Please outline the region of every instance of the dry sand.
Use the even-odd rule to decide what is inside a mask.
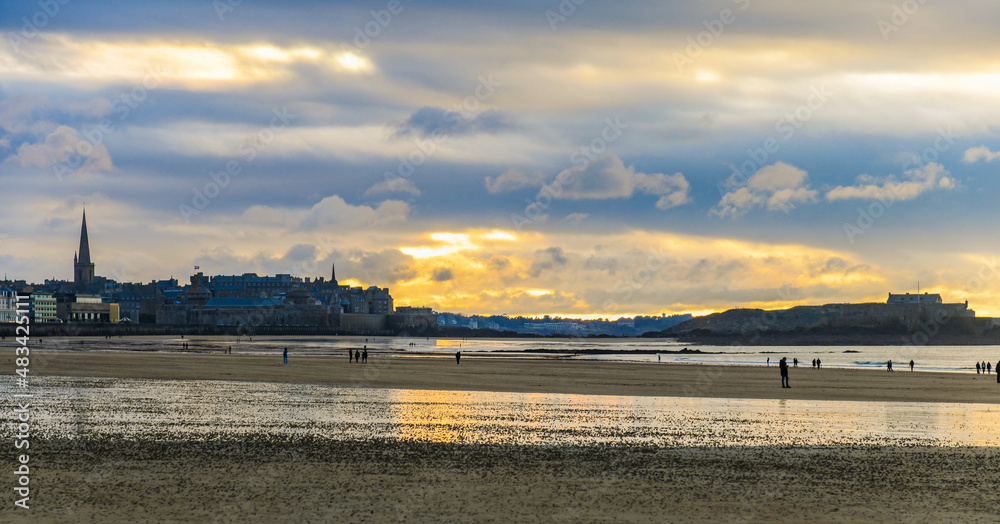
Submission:
[[[259,381],[411,389],[661,396],[689,396],[731,398],[776,398],[820,400],[1000,403],[1000,385],[994,375],[897,371],[892,373],[877,370],[790,368],[790,389],[782,389],[777,366],[727,366],[615,362],[583,360],[480,357],[466,352],[457,366],[453,356],[406,357],[371,354],[367,364],[349,364],[345,356],[302,356],[291,353],[288,366],[281,365],[281,354],[265,355],[150,352],[34,351],[32,374],[58,376]],[[8,369],[14,368],[12,351],[8,356]]]
[[[233,441],[193,442],[135,442],[99,439],[33,442],[36,497],[29,513],[4,504],[0,521],[42,522],[172,521],[178,522],[746,522],[996,522],[995,497],[1000,479],[1000,447],[788,446],[682,448],[627,446],[500,446],[394,441],[285,440],[267,436]],[[465,355],[459,367],[452,357],[390,357],[372,354],[369,364],[349,364],[344,358],[291,356],[289,366],[280,366],[280,355],[248,355],[33,351],[34,374],[73,376],[273,381],[371,387],[631,395],[681,395],[713,397],[952,402],[1000,402],[1000,387],[994,376],[801,368],[791,370],[791,389],[781,389],[777,368],[656,364],[545,359],[500,359]]]

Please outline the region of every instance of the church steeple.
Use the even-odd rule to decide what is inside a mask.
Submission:
[[[88,235],[87,231],[85,210],[84,209],[81,231],[79,251],[74,257],[74,283],[79,286],[93,284],[95,279],[95,269],[94,265],[91,261]]]
[[[79,252],[79,258],[78,262],[81,264],[90,264],[91,262],[88,236],[87,229],[85,209],[84,208],[83,214]]]

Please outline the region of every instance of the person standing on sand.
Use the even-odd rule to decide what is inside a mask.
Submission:
[[[798,362],[797,358],[793,358],[793,367],[796,367],[797,369],[798,363]]]
[[[349,348],[348,352],[349,358],[349,362],[353,362],[353,350],[350,350]]]
[[[914,362],[911,358],[911,362],[910,360],[909,364],[911,371],[912,373],[914,369]]]
[[[283,364],[287,364],[287,359],[288,351],[286,346],[283,351]]]
[[[367,355],[367,350],[366,347],[363,351],[362,356],[362,361],[363,363],[367,363],[368,353]]]
[[[767,359],[767,365],[769,368],[770,361],[769,356]]]
[[[456,351],[456,364],[459,365],[460,365],[460,361],[461,353],[459,350],[457,353]]]
[[[977,374],[980,374],[981,372],[981,367],[979,362],[977,362],[976,365],[976,370]]]
[[[789,384],[788,369],[788,365],[784,356],[779,362],[779,368],[781,376],[782,388],[790,388]]]
[[[360,358],[361,356],[360,351],[356,350],[355,351],[355,361],[356,363],[360,363]]]
[[[817,369],[820,369],[821,367],[821,360],[819,359],[816,360],[816,365]]]

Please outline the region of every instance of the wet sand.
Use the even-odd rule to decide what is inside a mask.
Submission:
[[[32,374],[56,376],[259,381],[408,389],[654,396],[677,396],[827,400],[980,403],[1000,403],[1000,387],[994,374],[895,371],[891,373],[878,370],[790,368],[790,389],[781,388],[777,366],[726,366],[619,362],[537,358],[489,357],[465,353],[457,366],[454,356],[392,356],[370,353],[368,364],[349,363],[344,355],[301,356],[291,352],[288,365],[281,365],[281,355],[148,352],[59,351],[42,350],[32,352]],[[13,369],[12,352],[6,357]]]
[[[710,448],[579,447],[493,446],[400,442],[242,440],[238,442],[147,443],[94,441],[53,441],[40,443],[46,466],[36,476],[38,492],[30,519],[4,505],[0,520],[24,522],[127,522],[146,521],[203,522],[774,522],[995,522],[994,497],[1000,465],[996,448],[908,448],[869,446],[820,448],[744,447]]]

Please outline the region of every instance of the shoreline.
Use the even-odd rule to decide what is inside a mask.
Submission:
[[[562,394],[857,401],[967,403],[1000,403],[1000,386],[995,375],[925,371],[921,372],[834,368],[815,369],[802,367],[790,369],[790,389],[781,388],[778,367],[750,366],[509,357],[484,357],[465,352],[459,366],[451,354],[437,356],[370,353],[368,364],[346,363],[341,354],[325,355],[289,354],[289,365],[281,365],[281,354],[240,354],[104,351],[32,351],[32,374],[50,376],[187,380],[220,380],[307,384],[347,387]]]

